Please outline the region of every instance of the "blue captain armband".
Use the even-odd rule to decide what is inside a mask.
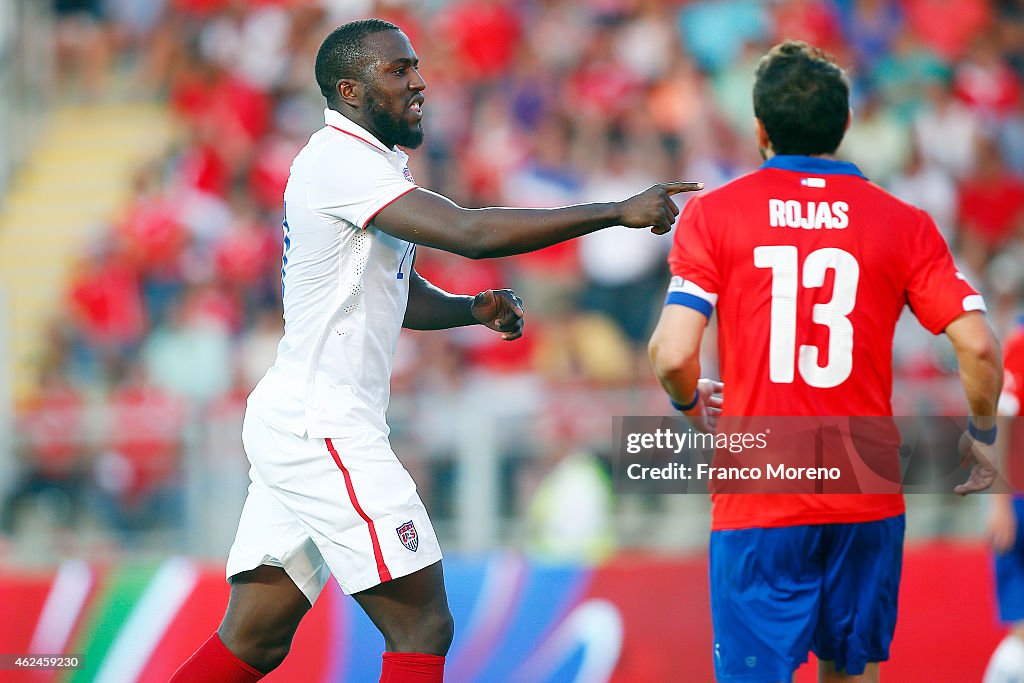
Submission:
[[[677,291],[670,291],[665,300],[665,305],[682,305],[693,309],[701,313],[706,317],[710,319],[713,309],[712,304],[706,300],[693,294],[687,292]]]
[[[994,444],[997,436],[997,428],[995,425],[988,429],[982,430],[975,425],[972,418],[968,418],[967,426],[967,430],[972,437],[983,444],[990,445]]]
[[[679,305],[694,309],[710,319],[717,301],[717,295],[706,291],[694,282],[685,280],[682,276],[675,275],[671,279],[664,305]]]

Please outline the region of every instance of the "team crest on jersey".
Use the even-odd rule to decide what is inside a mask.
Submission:
[[[417,552],[419,541],[418,533],[412,520],[410,520],[396,529],[399,538],[403,545],[412,552]]]
[[[411,170],[406,166],[403,170],[403,174],[406,180],[411,183],[415,183]]]

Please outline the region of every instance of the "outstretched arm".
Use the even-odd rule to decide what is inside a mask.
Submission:
[[[664,234],[670,230],[679,211],[670,197],[674,194],[702,189],[703,183],[674,182],[657,185],[622,202],[586,204],[550,209],[523,209],[501,208],[466,209],[438,194],[418,188],[400,197],[380,211],[372,221],[376,228],[407,241],[451,252],[475,259],[505,256],[533,251],[605,228],[618,225],[635,228],[651,227],[655,234]]]
[[[413,270],[410,282],[409,300],[403,324],[405,329],[426,330],[446,329],[470,325],[482,324],[501,333],[504,340],[513,340],[521,337],[524,323],[524,313],[521,300],[509,289],[487,290],[474,296],[451,294],[429,282]]]

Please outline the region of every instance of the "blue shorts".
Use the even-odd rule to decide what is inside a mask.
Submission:
[[[1015,495],[1013,503],[1014,511],[1017,521],[1017,531],[1014,545],[1007,553],[995,555],[995,564],[996,584],[1000,619],[1007,624],[1024,620],[1024,498]]]
[[[806,661],[810,650],[820,659],[834,662],[837,669],[851,675],[862,674],[867,663],[887,660],[895,627],[905,522],[903,515],[872,522],[712,531],[710,545],[710,581],[716,679],[721,683],[740,681],[747,683],[777,683],[790,680],[794,671]]]

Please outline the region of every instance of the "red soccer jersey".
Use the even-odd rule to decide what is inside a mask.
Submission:
[[[1003,345],[1004,379],[1002,391],[999,401],[999,412],[1002,416],[1016,418],[1010,422],[1009,429],[1008,450],[1005,456],[1004,471],[1014,491],[1019,494],[1024,491],[1024,425],[1019,418],[1024,414],[1024,317],[1019,324],[1006,338]]]
[[[909,305],[923,326],[937,334],[964,311],[984,310],[984,302],[956,268],[946,244],[928,215],[867,181],[855,166],[845,162],[801,156],[776,156],[758,170],[689,202],[682,213],[669,260],[674,279],[666,303],[688,305],[709,315],[717,307],[719,359],[726,390],[725,414],[741,416],[891,416],[892,363],[891,352],[894,328],[904,305]],[[713,495],[713,529],[872,521],[902,513],[904,507],[901,494],[788,495]]]

